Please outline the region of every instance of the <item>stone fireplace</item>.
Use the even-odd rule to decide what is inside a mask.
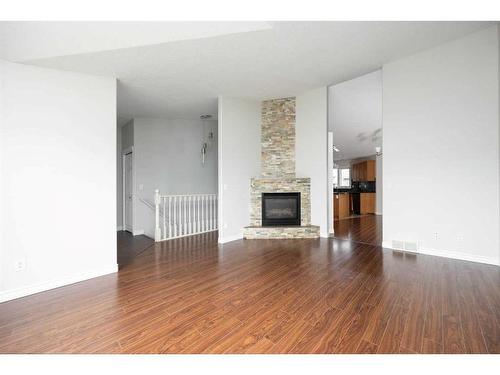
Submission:
[[[263,238],[319,238],[319,226],[311,225],[310,186],[310,178],[297,178],[295,174],[295,97],[287,98],[262,101],[261,155],[261,177],[252,178],[250,182],[251,197],[250,218],[250,225],[244,228],[244,238],[250,239]]]

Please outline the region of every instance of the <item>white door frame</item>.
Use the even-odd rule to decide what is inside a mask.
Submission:
[[[333,184],[333,132],[328,130],[328,148],[327,155],[328,159],[327,164],[328,171],[327,172],[327,177],[328,183],[327,181],[328,189],[327,187],[328,194],[327,198],[328,206],[328,222],[327,220],[328,226],[328,232],[329,236],[333,236],[334,232],[334,221],[333,219],[334,215]]]
[[[134,147],[132,146],[122,150],[122,214],[123,230],[126,230],[126,199],[126,193],[125,195],[126,187],[126,183],[125,162],[125,158],[127,154],[132,154],[131,159],[132,157],[132,173],[131,177],[132,181],[132,222],[130,226],[132,229],[132,234],[134,230],[134,214],[133,210],[135,198],[134,184],[135,176],[135,166],[134,151]]]

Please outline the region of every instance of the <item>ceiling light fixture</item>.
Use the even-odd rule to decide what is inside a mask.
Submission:
[[[382,148],[378,146],[376,147],[375,148],[376,154],[377,156],[381,156],[382,154],[381,149]]]

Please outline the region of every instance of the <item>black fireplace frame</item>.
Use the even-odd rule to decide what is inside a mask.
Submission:
[[[300,192],[284,192],[282,193],[262,193],[262,226],[301,226],[301,196]],[[297,218],[289,219],[291,218],[283,219],[273,219],[265,218],[264,214],[266,209],[266,198],[270,198],[274,196],[282,198],[296,198],[296,206]]]

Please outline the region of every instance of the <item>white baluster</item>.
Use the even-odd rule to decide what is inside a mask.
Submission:
[[[167,198],[163,197],[161,199],[162,204],[161,206],[163,211],[162,215],[163,219],[163,232],[161,236],[162,240],[166,239],[167,232],[166,227],[167,223],[166,225],[166,199]]]
[[[215,199],[215,195],[212,195],[212,229],[213,231],[216,227],[216,224],[215,215],[217,207],[216,206]]]
[[[177,196],[174,196],[174,237],[177,237],[178,235],[178,203],[177,205],[178,200]]]
[[[187,233],[187,213],[185,208],[186,198],[187,197],[183,196],[181,198],[182,205],[181,203],[182,215],[181,213],[182,218],[182,222],[183,230],[181,234],[182,235],[186,235]]]
[[[200,208],[200,196],[197,196],[197,232],[198,234],[201,230],[201,225]]]
[[[208,228],[209,232],[212,228],[212,199],[211,195],[208,195],[207,198],[208,202],[207,207],[208,207],[207,212],[208,210],[207,216]]]
[[[187,197],[188,215],[188,234],[191,234],[191,197],[189,194]]]
[[[184,227],[183,226],[182,208],[182,196],[179,196],[178,201],[179,199],[179,205],[178,203],[179,209],[179,236],[182,236],[183,234]]]
[[[205,231],[208,231],[209,229],[209,198],[207,194],[205,197],[205,210],[206,208],[205,217]]]
[[[178,236],[182,236],[183,227],[182,216],[182,197],[180,196],[176,199],[178,199],[178,225],[179,227]]]
[[[172,198],[170,195],[168,198],[168,206],[169,214],[168,212],[169,232],[168,237],[171,238],[172,236]]]
[[[179,235],[182,236],[184,231],[183,218],[182,204],[183,202],[183,196],[179,196],[179,221],[180,231]]]
[[[205,230],[205,197],[203,194],[200,198],[201,218],[200,216],[201,222],[201,228],[200,232],[204,232]]]
[[[213,212],[214,208],[213,203],[213,195],[210,195],[210,199],[209,197],[210,203],[210,230],[213,230]]]
[[[207,224],[207,230],[208,232],[211,228],[210,227],[210,211],[211,213],[210,206],[210,195],[207,195],[206,199],[207,213],[206,215],[207,219],[206,218]]]
[[[182,211],[182,196],[179,196],[178,199],[178,213],[179,231],[178,236],[182,236],[183,230]]]
[[[209,208],[208,221],[209,225],[208,225],[210,232],[213,228],[213,219],[212,221],[213,213],[213,199],[212,195],[209,195],[208,197],[209,205],[208,203]]]
[[[183,199],[183,209],[184,227],[184,235],[187,235],[188,233],[188,228],[187,211],[187,196],[184,196]]]
[[[155,232],[154,236],[155,241],[160,241],[161,239],[160,218],[159,212],[160,206],[160,194],[158,189],[156,189],[155,192]]]
[[[194,212],[193,225],[194,229],[193,233],[196,234],[198,230],[197,221],[198,221],[197,202],[197,197],[195,194],[193,197],[193,214]]]
[[[216,206],[215,213],[215,225],[216,229],[219,229],[218,223],[219,225],[218,218],[218,197],[219,196],[215,195],[215,208]]]
[[[184,196],[183,199],[184,217],[184,234],[186,235],[188,234],[187,219],[187,207],[186,209],[187,203],[187,196]]]

